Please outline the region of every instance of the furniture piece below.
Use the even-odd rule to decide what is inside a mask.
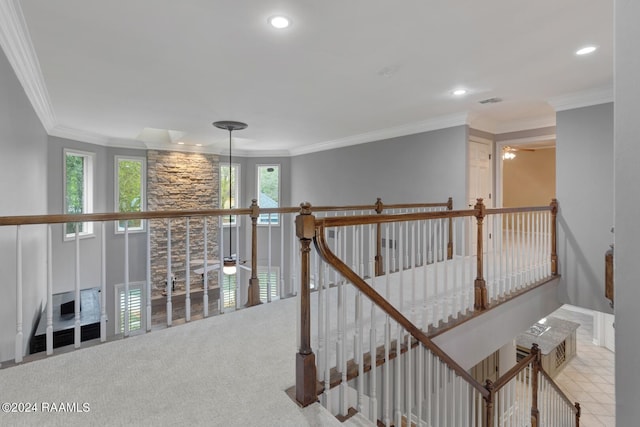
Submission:
[[[533,344],[537,344],[541,351],[543,369],[553,378],[561,371],[576,354],[576,331],[580,324],[573,322],[553,317],[547,317],[532,326],[530,329],[516,337],[517,360],[520,360],[528,355]]]
[[[74,336],[75,316],[74,311],[66,314],[61,314],[61,306],[69,307],[74,300],[75,291],[61,293],[52,295],[53,321],[53,347],[56,348],[63,346],[74,344]],[[80,291],[80,303],[81,307],[80,314],[81,336],[81,341],[86,341],[100,337],[100,288],[89,288]],[[30,354],[32,354],[46,350],[46,335],[47,321],[46,306],[40,316],[36,330],[30,341]]]

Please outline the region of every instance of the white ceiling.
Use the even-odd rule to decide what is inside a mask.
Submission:
[[[50,134],[121,146],[137,146],[136,138],[147,128],[177,131],[180,139],[188,144],[204,143],[203,151],[223,152],[228,143],[228,135],[210,124],[217,120],[245,120],[250,127],[234,134],[234,149],[249,154],[295,154],[465,123],[493,132],[555,123],[553,103],[611,94],[613,79],[613,2],[573,0],[508,1],[340,0],[108,0],[3,0],[1,23],[20,21],[20,6],[41,73],[17,71],[22,82],[40,78],[45,83],[39,92],[48,113]],[[267,24],[268,16],[283,12],[294,21],[289,29],[275,30]],[[600,47],[591,56],[577,57],[573,52],[587,43]],[[451,90],[462,86],[470,92],[462,98],[452,97]],[[492,97],[504,98],[503,103],[480,105],[477,101]],[[161,147],[176,143],[158,140],[146,140],[146,146]],[[2,44],[10,59],[15,40]]]

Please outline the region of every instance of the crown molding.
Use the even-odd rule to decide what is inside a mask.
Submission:
[[[554,127],[556,126],[556,119],[555,114],[551,116],[545,116],[510,122],[498,123],[495,128],[495,134],[499,134],[515,132],[541,128]]]
[[[106,136],[91,132],[74,128],[72,128],[60,125],[56,125],[48,130],[48,134],[52,136],[84,142],[98,145],[107,146],[109,145],[110,139]]]
[[[467,117],[467,113],[442,116],[420,122],[410,123],[394,127],[376,130],[334,140],[327,141],[292,149],[290,151],[290,156],[295,156],[334,149],[376,141],[388,139],[402,136],[462,125],[466,125]]]
[[[20,4],[19,0],[0,0],[0,46],[4,51],[15,73],[43,126],[48,133],[57,123],[35,50],[32,43]]]
[[[614,101],[614,96],[613,87],[610,86],[587,91],[569,94],[549,99],[548,102],[556,111],[561,111],[612,102]]]

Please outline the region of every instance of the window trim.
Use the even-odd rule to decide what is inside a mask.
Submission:
[[[141,164],[141,211],[145,211],[147,208],[147,195],[146,186],[147,182],[146,178],[147,172],[147,168],[146,157],[140,156],[116,155],[114,157],[114,212],[119,212],[119,161],[122,160],[139,161]],[[129,233],[142,233],[146,232],[146,225],[148,221],[142,219],[140,227],[129,228]],[[124,228],[120,229],[119,224],[120,221],[114,221],[114,234],[124,234],[125,232]]]
[[[259,202],[260,182],[260,176],[259,171],[260,167],[277,167],[278,173],[278,208],[282,205],[280,201],[281,199],[281,164],[277,163],[266,163],[264,164],[256,164],[256,186],[255,197]],[[272,227],[280,227],[281,223],[281,214],[275,214],[278,216],[277,223],[263,222],[260,221],[260,217],[258,217],[257,224],[260,227],[268,227],[269,225]]]
[[[93,213],[94,205],[95,173],[95,167],[96,153],[70,148],[63,148],[63,213],[68,214],[67,199],[67,165],[66,161],[68,155],[73,155],[89,159],[88,164],[84,171],[85,176],[84,178],[85,206],[83,206],[83,213]],[[95,237],[94,228],[94,224],[92,221],[84,222],[87,231],[77,234],[80,239]],[[67,242],[75,240],[75,233],[66,233],[66,223],[62,223],[62,229],[63,241]]]
[[[241,164],[232,162],[230,167],[236,167],[236,195],[237,205],[241,204],[240,203],[241,197]],[[221,219],[223,227],[235,227],[240,226],[242,219],[242,215],[233,215],[234,219],[233,223],[225,223],[224,218],[230,215],[222,215],[222,219]],[[219,183],[218,188],[221,189],[222,167],[229,167],[229,163],[219,162]],[[219,208],[224,209],[222,205],[222,195],[220,190],[219,192]],[[236,210],[238,207],[236,205]]]

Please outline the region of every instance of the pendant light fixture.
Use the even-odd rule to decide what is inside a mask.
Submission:
[[[240,130],[245,129],[248,125],[245,123],[234,121],[218,121],[213,123],[214,126],[221,129],[228,130],[229,134],[229,209],[233,209],[232,200],[233,193],[232,155],[232,132],[235,130]],[[229,255],[223,258],[223,274],[230,275],[236,274],[236,259],[233,255],[232,250],[232,235],[230,230],[229,237]],[[230,212],[229,219],[230,226],[232,222],[232,216]]]

